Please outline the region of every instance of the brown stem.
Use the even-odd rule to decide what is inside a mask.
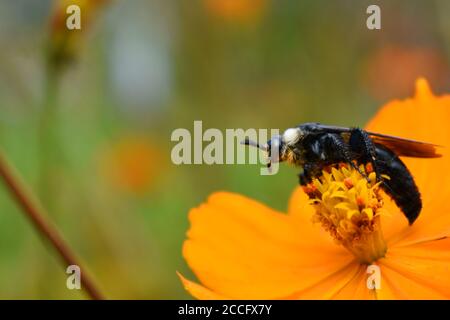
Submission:
[[[61,236],[56,228],[50,221],[46,220],[47,215],[38,202],[26,188],[11,165],[10,166],[0,150],[0,176],[11,193],[13,197],[18,204],[33,224],[39,233],[55,248],[59,255],[66,265],[78,265],[82,271],[81,281],[82,287],[91,298],[95,300],[100,300],[104,299],[102,295],[92,280],[81,265],[76,256]]]

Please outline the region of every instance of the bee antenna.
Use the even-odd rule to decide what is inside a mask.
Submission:
[[[263,146],[256,142],[247,138],[245,138],[245,140],[241,142],[241,144],[246,145],[253,146],[258,148],[264,151],[267,151],[267,147]]]

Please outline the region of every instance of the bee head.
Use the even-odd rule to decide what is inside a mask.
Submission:
[[[257,143],[247,139],[242,143],[246,145],[251,145],[257,147],[262,150],[267,152],[268,156],[268,162],[267,166],[270,168],[272,163],[274,163],[286,161],[290,162],[292,158],[293,153],[293,149],[298,141],[302,140],[303,134],[300,128],[288,128],[282,135],[278,135],[274,136],[263,145]]]

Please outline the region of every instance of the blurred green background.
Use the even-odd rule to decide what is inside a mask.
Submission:
[[[123,1],[117,0],[0,0],[0,146],[41,200],[67,240],[89,268],[108,298],[174,299],[189,298],[176,275],[176,270],[195,280],[182,258],[181,249],[188,225],[187,214],[213,191],[227,190],[247,195],[282,211],[297,181],[296,171],[283,165],[275,176],[259,176],[260,165],[173,165],[170,160],[172,130],[182,127],[192,130],[194,120],[203,120],[203,128],[286,128],[308,120],[350,126],[363,126],[384,102],[412,95],[415,78],[425,75],[436,93],[450,89],[450,2],[445,0],[342,1],[254,0],[194,0],[190,1],[144,0]],[[2,186],[0,192],[0,299],[86,298],[81,291],[66,289],[66,274],[52,248],[45,244]],[[68,31],[65,27],[65,8],[70,4],[80,4],[82,11],[82,31]],[[366,29],[366,9],[371,3],[381,6],[382,30]]]

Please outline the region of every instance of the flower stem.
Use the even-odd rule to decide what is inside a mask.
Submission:
[[[58,83],[60,76],[60,70],[47,62],[47,65],[44,82],[44,93],[42,105],[40,109],[38,133],[39,152],[39,190],[38,195],[43,205],[52,213],[54,205],[51,196],[55,188],[55,182],[52,174],[55,170],[55,164],[62,166],[66,160],[62,156],[62,150],[60,140],[58,120],[58,110],[57,105],[59,93],[59,88]]]
[[[8,162],[0,150],[0,176],[3,180],[6,186],[15,200],[40,234],[55,248],[63,262],[67,265],[78,265],[83,272],[81,278],[82,287],[91,299],[98,300],[104,299],[100,291],[86,272],[73,252],[64,240],[56,228],[46,217],[47,215],[43,209],[21,181],[14,169]]]

